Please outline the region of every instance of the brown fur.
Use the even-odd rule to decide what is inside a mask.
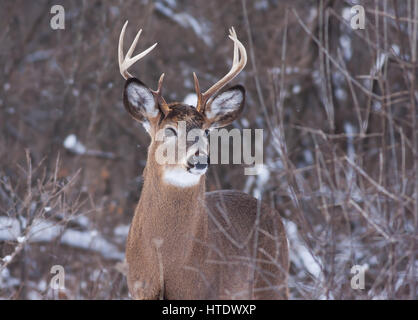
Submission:
[[[228,190],[205,193],[205,176],[201,176],[199,185],[188,188],[179,188],[165,184],[162,180],[162,168],[154,159],[156,144],[153,140],[149,149],[147,165],[144,171],[144,187],[132,223],[127,241],[126,254],[128,265],[128,284],[131,295],[136,299],[288,299],[287,278],[289,264],[287,239],[279,214],[247,194],[238,191]],[[187,112],[183,114],[178,114],[175,118],[189,116]],[[154,118],[153,127],[158,127],[158,120]],[[164,122],[173,120],[165,118]]]
[[[127,240],[126,255],[128,266],[128,284],[131,295],[137,299],[287,299],[288,248],[286,235],[279,214],[245,193],[230,190],[205,193],[205,174],[207,167],[208,151],[194,146],[192,140],[185,144],[191,154],[176,153],[177,163],[159,165],[155,158],[157,147],[162,143],[154,138],[158,129],[169,130],[176,140],[170,139],[171,144],[181,138],[173,127],[180,121],[186,121],[186,131],[196,128],[202,130],[224,127],[233,122],[242,112],[245,100],[245,88],[239,85],[221,91],[246,65],[247,57],[245,48],[238,39],[234,28],[230,29],[230,37],[234,42],[234,55],[232,68],[224,77],[202,94],[196,74],[194,80],[197,98],[196,108],[180,103],[167,104],[162,95],[163,73],[158,83],[158,89],[154,91],[129,74],[128,69],[136,60],[131,55],[138,39],[139,33],[127,54],[123,54],[123,40],[127,24],[126,22],[121,32],[119,44],[119,65],[121,74],[126,80],[124,94],[125,108],[134,119],[145,124],[152,140],[149,148],[147,164],[144,171],[144,187],[131,226]],[[198,183],[185,188],[167,184],[163,181],[165,169],[174,173],[168,180],[183,179]],[[208,138],[202,137],[200,141],[207,150]]]

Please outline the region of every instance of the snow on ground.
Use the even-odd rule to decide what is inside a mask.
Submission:
[[[77,154],[79,154],[81,155],[86,153],[86,148],[77,138],[75,134],[69,134],[65,139],[63,143],[64,147],[69,150]]]
[[[26,241],[34,243],[41,242],[50,242],[59,237],[62,244],[72,247],[96,252],[109,259],[124,260],[124,253],[120,251],[117,247],[100,235],[97,230],[84,231],[80,231],[72,229],[65,229],[64,225],[55,224],[49,221],[41,219],[35,219],[27,235],[22,235],[19,222],[17,219],[6,217],[0,217],[0,241],[11,241],[24,242]]]
[[[288,235],[290,260],[296,265],[298,270],[304,270],[308,271],[311,275],[317,279],[322,279],[322,269],[319,263],[312,255],[308,249],[299,235],[296,224],[291,221],[284,219],[283,221],[285,226],[287,237]]]
[[[253,196],[258,199],[261,200],[262,196],[264,190],[263,190],[270,177],[270,172],[267,166],[262,164],[258,164],[254,166],[257,173],[256,178],[256,186],[253,191]]]
[[[347,35],[342,35],[339,39],[340,44],[342,48],[344,58],[347,60],[350,60],[352,56],[353,52],[351,42],[351,38]]]
[[[20,284],[20,280],[12,276],[11,276],[10,272],[8,268],[5,268],[1,271],[0,276],[0,289],[2,289],[10,287],[17,286]]]

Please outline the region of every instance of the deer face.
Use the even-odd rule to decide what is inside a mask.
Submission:
[[[124,92],[124,105],[129,114],[136,120],[143,124],[152,139],[148,155],[154,155],[154,158],[148,157],[148,161],[155,161],[164,181],[169,184],[182,187],[186,187],[197,184],[202,176],[206,171],[209,163],[208,146],[208,133],[210,129],[223,127],[229,124],[239,116],[244,106],[245,92],[243,86],[236,86],[223,91],[219,91],[228,83],[245,67],[247,59],[246,50],[237,37],[235,30],[231,27],[229,38],[234,42],[233,59],[232,67],[228,73],[205,92],[201,93],[197,77],[193,73],[198,105],[192,106],[180,103],[173,103],[167,104],[162,95],[161,91],[164,74],[161,75],[156,92],[128,73],[128,68],[155,48],[156,44],[134,57],[132,55],[142,30],[138,32],[125,57],[123,51],[123,40],[128,21],[126,22],[120,33],[118,54],[120,73],[126,80]],[[159,160],[162,156],[161,149],[170,150],[174,147],[174,151],[171,155],[174,161],[169,161],[162,164]],[[181,141],[186,142],[181,145]]]
[[[124,107],[132,117],[143,125],[151,137],[151,143],[149,151],[154,157],[162,178],[169,184],[185,187],[198,183],[201,175],[205,174],[209,164],[209,131],[214,128],[221,128],[231,123],[239,116],[243,109],[245,97],[245,89],[241,86],[236,86],[222,92],[217,95],[207,103],[203,111],[199,111],[197,107],[181,103],[173,103],[167,104],[160,94],[150,89],[136,78],[129,78],[126,83],[124,91]],[[158,156],[162,156],[162,150],[174,150],[174,161],[170,161],[163,164],[158,160]],[[183,152],[182,152],[179,140],[183,141]]]

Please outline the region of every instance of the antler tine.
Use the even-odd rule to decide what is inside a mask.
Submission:
[[[162,86],[165,75],[165,73],[162,73],[160,77],[158,82],[158,86],[157,90],[151,90],[156,94],[161,94]]]
[[[245,48],[242,43],[238,39],[235,30],[232,26],[229,31],[229,38],[234,42],[233,59],[232,67],[228,73],[205,92],[203,93],[200,92],[199,85],[197,78],[194,73],[194,79],[196,92],[198,99],[197,110],[201,112],[204,110],[206,102],[210,99],[209,98],[221,89],[227,84],[231,81],[242,71],[245,66],[247,62],[247,56]]]
[[[129,21],[126,21],[122,29],[119,37],[118,50],[118,57],[119,67],[123,64],[124,56],[123,52],[124,36],[125,32],[128,22]]]
[[[162,94],[162,87],[165,74],[163,72],[159,78],[157,90],[151,90],[151,91],[154,95],[155,99],[156,98],[160,108],[162,112],[166,115],[167,115],[170,110],[170,109],[167,103],[163,97]]]
[[[123,50],[124,38],[127,25],[128,25],[128,21],[126,21],[122,29],[119,39],[118,54],[119,66],[121,75],[126,79],[134,77],[128,72],[129,67],[130,67],[139,60],[145,56],[154,49],[157,43],[153,45],[139,54],[131,58],[132,54],[136,47],[139,38],[142,32],[142,29],[139,30],[126,55],[124,57]]]
[[[235,41],[234,42],[234,52],[233,61],[233,65],[237,64],[239,56],[238,55],[238,48]],[[237,38],[237,36],[234,27],[231,27],[229,31],[230,31],[230,36],[233,36],[236,40]]]
[[[195,72],[193,72],[194,82],[195,90],[197,97],[197,103],[196,107],[197,111],[202,112],[203,110],[203,106],[204,104],[202,98],[202,94],[200,90],[200,87],[199,82],[197,76]]]

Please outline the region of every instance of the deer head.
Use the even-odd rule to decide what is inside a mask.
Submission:
[[[224,127],[233,122],[242,113],[245,97],[245,88],[240,85],[221,91],[230,81],[236,77],[245,66],[247,61],[246,50],[237,37],[235,30],[231,27],[229,38],[234,42],[233,63],[229,72],[205,92],[201,93],[197,75],[193,73],[195,87],[197,98],[197,105],[193,106],[177,102],[167,103],[162,95],[163,73],[159,80],[157,90],[153,90],[128,72],[128,68],[155,48],[157,43],[141,53],[133,57],[132,56],[142,30],[139,30],[125,57],[123,53],[123,41],[128,21],[126,22],[121,31],[119,42],[119,65],[121,75],[127,80],[124,88],[123,97],[125,108],[132,117],[143,125],[151,137],[147,167],[152,166],[166,183],[177,186],[185,187],[197,184],[206,171],[209,163],[208,144],[208,134],[211,129]],[[184,134],[187,142],[185,152],[181,153],[176,149],[176,163],[161,165],[155,159],[160,146],[164,143],[166,148],[176,144],[177,140]],[[195,139],[189,139],[191,132]],[[165,138],[161,139],[161,132]]]

